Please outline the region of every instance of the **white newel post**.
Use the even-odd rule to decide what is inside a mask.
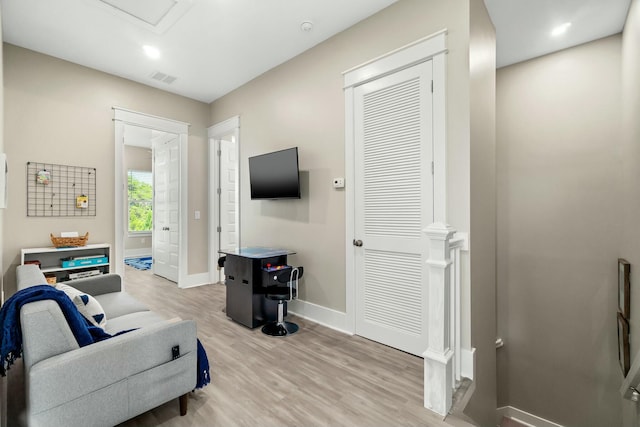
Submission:
[[[450,241],[456,230],[446,224],[440,223],[435,223],[428,226],[424,231],[429,239],[429,256],[427,263],[429,271],[428,278],[428,314],[427,318],[428,338],[428,349],[423,353],[424,359],[424,407],[444,416],[448,414],[452,404],[454,351],[450,347],[450,313],[451,307],[450,294],[451,279],[450,270],[452,262],[450,258]]]

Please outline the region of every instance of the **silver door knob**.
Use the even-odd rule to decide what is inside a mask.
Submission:
[[[353,243],[353,245],[357,247],[359,247],[363,246],[363,244],[362,240],[355,240],[354,238]]]

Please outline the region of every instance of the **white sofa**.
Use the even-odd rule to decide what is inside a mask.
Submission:
[[[69,282],[71,286],[93,296],[102,306],[107,317],[106,332],[114,334],[123,330],[137,329],[118,336],[80,348],[57,303],[52,300],[38,301],[23,305],[20,315],[23,339],[23,352],[26,388],[27,420],[29,426],[65,426],[113,426],[173,399],[179,397],[181,416],[186,413],[187,393],[195,388],[197,372],[196,325],[193,320],[169,321],[123,291],[120,275],[111,274]],[[46,283],[44,276],[36,265],[24,265],[17,268],[18,289]],[[180,357],[173,359],[172,349],[179,345]]]

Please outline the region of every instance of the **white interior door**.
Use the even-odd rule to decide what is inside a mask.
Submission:
[[[172,135],[170,139],[154,144],[154,205],[153,209],[154,217],[153,250],[153,273],[175,282],[178,280],[179,240],[180,234],[179,230],[180,210],[180,162],[179,139],[176,135]]]
[[[219,220],[218,229],[219,248],[225,250],[239,247],[239,232],[238,228],[239,220],[239,214],[238,167],[238,163],[236,142],[234,136],[228,136],[218,141],[218,167],[219,175],[218,180],[219,184],[218,197],[218,216]],[[220,268],[218,281],[224,277],[224,268]]]
[[[220,140],[220,165],[219,169],[220,173],[220,190],[219,194],[220,220],[220,249],[226,249],[237,248],[239,240],[237,226],[239,219],[237,182],[238,184],[238,163],[236,145],[233,137]]]
[[[432,62],[428,61],[354,88],[355,222],[355,239],[356,334],[413,354],[421,355],[427,347],[427,276],[428,240],[422,230],[433,221],[432,130]]]

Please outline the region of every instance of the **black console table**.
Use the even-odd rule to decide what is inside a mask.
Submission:
[[[264,294],[264,286],[271,284],[275,270],[276,274],[279,266],[291,270],[287,267],[287,256],[296,253],[291,251],[283,249],[256,247],[246,247],[237,249],[223,250],[218,251],[226,256],[224,267],[226,279],[226,315],[235,321],[250,328],[254,328],[262,325],[268,321],[275,321],[277,317],[277,302],[266,298]]]

